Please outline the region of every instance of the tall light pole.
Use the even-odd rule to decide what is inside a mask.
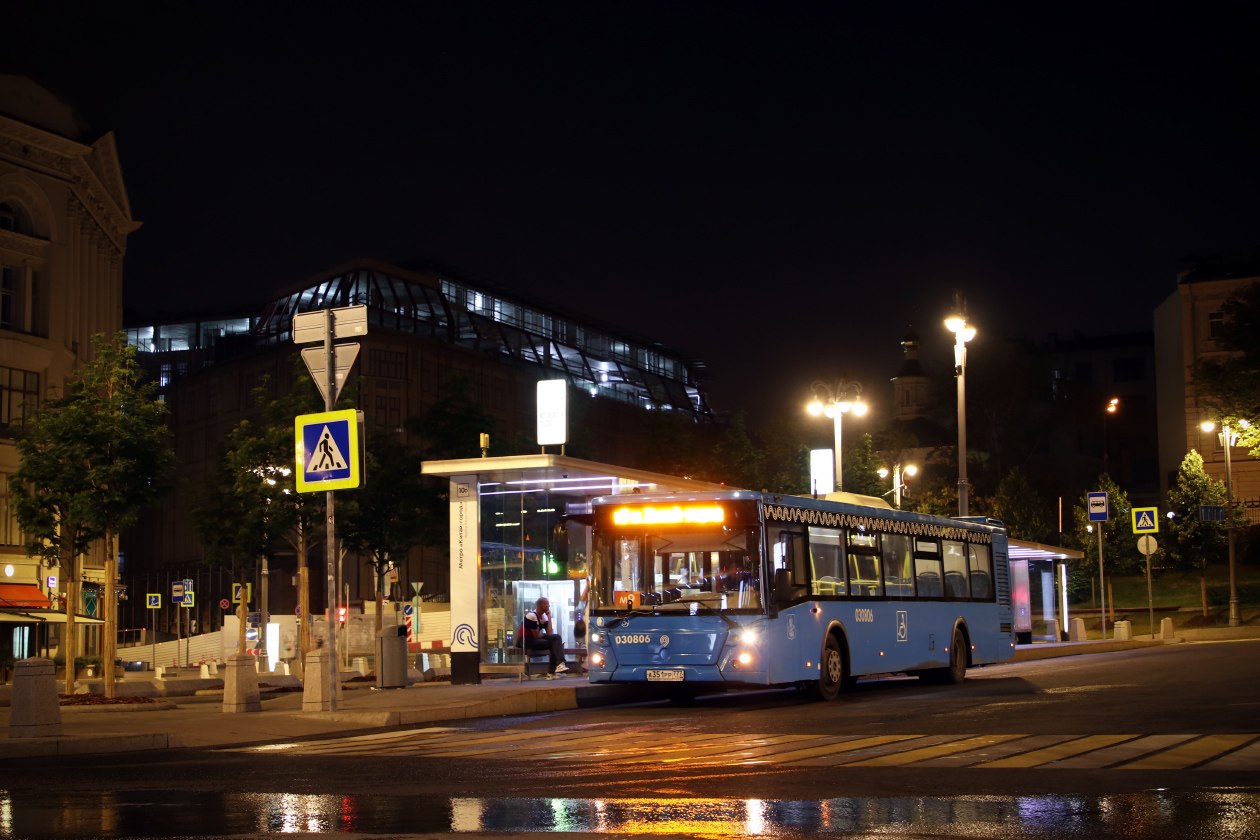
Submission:
[[[965,388],[966,343],[975,337],[976,330],[968,325],[966,319],[966,301],[961,292],[954,290],[954,312],[945,322],[946,327],[957,336],[954,349],[957,386],[958,436],[958,465],[959,471],[958,492],[959,516],[968,516],[968,496],[966,430]]]
[[[917,472],[917,466],[908,464],[904,466],[899,463],[895,463],[893,471],[893,483],[894,505],[897,509],[901,509],[901,494],[904,487],[902,480],[902,475],[909,477],[914,476]],[[885,468],[880,468],[877,472],[881,478],[886,478],[889,471]]]
[[[859,417],[867,411],[867,407],[861,398],[862,388],[861,383],[840,379],[834,385],[819,381],[813,383],[814,400],[806,409],[815,416],[824,415],[834,420],[834,437],[835,485],[838,491],[843,491],[842,480],[842,415],[851,411]]]
[[[1103,433],[1102,437],[1103,451],[1103,473],[1109,475],[1109,471],[1107,441],[1107,417],[1116,413],[1119,402],[1119,398],[1112,398],[1105,408],[1102,426]]]
[[[1235,532],[1234,521],[1235,517],[1232,487],[1232,466],[1230,449],[1237,442],[1238,432],[1227,423],[1223,422],[1220,437],[1225,456],[1227,502],[1226,513],[1227,519],[1229,575],[1230,579],[1230,595],[1229,610],[1231,627],[1241,626],[1240,606],[1236,581],[1235,556]],[[1212,432],[1215,428],[1215,422],[1206,421],[1200,425],[1205,432]]]

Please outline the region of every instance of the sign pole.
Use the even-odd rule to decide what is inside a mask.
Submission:
[[[1098,551],[1100,575],[1100,602],[1102,607],[1101,618],[1102,637],[1104,641],[1107,639],[1106,616],[1107,618],[1106,605],[1106,588],[1103,561],[1102,527],[1100,523],[1098,530]]]
[[[1153,596],[1150,554],[1146,555],[1146,572],[1148,587],[1148,605],[1150,634],[1153,642],[1154,639],[1153,620]]]
[[[152,665],[156,676],[156,610],[150,610],[152,631]]]
[[[327,634],[329,647],[328,668],[329,711],[337,712],[337,690],[339,683],[339,665],[337,653],[336,624],[337,612],[336,551],[334,491],[328,490],[326,494],[327,523],[326,528],[326,582]],[[337,392],[335,381],[335,368],[333,352],[333,315],[331,310],[324,310],[324,348],[326,363],[325,411],[331,412],[334,408]]]

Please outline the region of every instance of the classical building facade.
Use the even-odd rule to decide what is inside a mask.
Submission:
[[[0,555],[1,585],[39,586],[54,602],[58,592],[47,590],[48,571],[24,554],[22,536],[8,506],[7,479],[19,464],[9,425],[28,416],[48,394],[59,393],[76,368],[89,357],[93,334],[112,334],[122,327],[123,260],[129,234],[141,225],[132,218],[113,135],[109,132],[90,141],[85,127],[71,106],[26,76],[0,75]],[[88,557],[85,578],[91,579],[100,557]],[[0,641],[11,644],[5,633]]]
[[[1205,433],[1199,425],[1211,417],[1211,410],[1196,390],[1192,372],[1197,361],[1225,355],[1216,340],[1224,320],[1222,308],[1225,301],[1242,288],[1260,281],[1260,261],[1203,264],[1180,272],[1176,289],[1154,312],[1156,366],[1158,383],[1159,455],[1161,491],[1166,494],[1186,453],[1192,448],[1202,454],[1206,470],[1217,480],[1225,479],[1225,452],[1217,433]],[[1260,464],[1245,449],[1234,447],[1230,452],[1236,497],[1249,500],[1260,500]]]

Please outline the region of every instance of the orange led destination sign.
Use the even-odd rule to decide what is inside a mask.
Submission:
[[[641,509],[622,508],[613,512],[613,523],[620,525],[640,525],[694,523],[721,523],[725,514],[720,506],[683,508],[679,506],[668,508],[659,508],[647,507]]]

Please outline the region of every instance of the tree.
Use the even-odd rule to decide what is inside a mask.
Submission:
[[[1204,396],[1218,418],[1240,432],[1239,446],[1249,447],[1253,456],[1260,457],[1260,281],[1241,288],[1222,305],[1223,319],[1216,341],[1217,348],[1231,353],[1230,357],[1201,359],[1196,363],[1193,373],[1197,393]]]
[[[847,447],[843,457],[844,480],[843,485],[847,492],[871,496],[879,497],[885,492],[883,479],[878,476],[878,467],[880,460],[874,450],[873,439],[870,433],[863,433],[851,447]]]
[[[1210,560],[1221,558],[1227,547],[1226,524],[1201,521],[1199,507],[1206,505],[1227,505],[1227,494],[1223,483],[1212,479],[1204,469],[1202,456],[1192,449],[1182,461],[1175,484],[1168,491],[1168,502],[1174,517],[1168,522],[1164,545],[1164,551],[1171,564],[1178,568],[1198,571],[1200,575],[1203,615],[1207,616],[1206,568]],[[1246,528],[1245,518],[1240,516],[1236,524]]]
[[[420,439],[421,452],[426,460],[445,460],[480,456],[480,433],[490,434],[490,454],[505,454],[508,442],[500,440],[496,433],[498,420],[473,399],[473,381],[465,377],[456,376],[445,379],[440,385],[437,398],[431,407],[418,417],[410,417],[403,422],[406,430]]]
[[[367,445],[367,483],[347,494],[349,501],[341,518],[345,524],[342,538],[349,549],[368,559],[375,571],[376,613],[375,631],[381,631],[384,576],[393,565],[405,560],[411,548],[425,541],[437,543],[445,532],[446,520],[441,518],[442,529],[431,512],[437,507],[432,500],[433,485],[421,482],[421,458],[415,449],[401,442],[390,431],[373,434]]]
[[[1009,472],[999,485],[993,501],[993,514],[1003,522],[1012,537],[1040,543],[1049,537],[1051,529],[1045,517],[1046,511],[1045,502],[1028,481],[1022,470],[1018,466]]]
[[[756,491],[763,490],[762,457],[748,435],[744,412],[738,412],[732,418],[721,438],[714,448],[713,464],[710,469],[710,480]]]
[[[66,694],[73,694],[75,681],[76,619],[79,590],[78,560],[101,535],[90,513],[92,500],[87,476],[90,452],[88,441],[81,434],[87,420],[82,402],[66,398],[55,398],[46,401],[16,433],[20,467],[9,479],[12,509],[26,539],[25,549],[28,555],[58,566],[66,594],[66,621],[62,634],[62,649],[66,659]]]

